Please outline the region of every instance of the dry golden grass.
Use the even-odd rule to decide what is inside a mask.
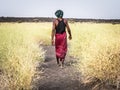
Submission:
[[[0,75],[0,86],[3,86],[12,90],[16,89],[24,88],[28,89],[30,85],[33,76],[35,72],[35,66],[36,58],[43,58],[44,53],[41,48],[38,47],[38,44],[41,43],[45,45],[50,45],[50,40],[52,25],[52,23],[6,23],[2,24],[1,22],[0,27],[0,38],[1,36],[0,40],[0,69],[2,69],[2,75]],[[109,81],[110,83],[115,84],[120,74],[120,38],[120,24],[113,25],[111,24],[105,24],[85,23],[73,23],[75,24],[70,24],[70,25],[72,32],[73,40],[68,43],[70,48],[69,49],[69,54],[74,57],[79,59],[77,64],[75,65],[78,71],[82,73],[83,76],[88,77],[94,77],[102,81],[103,82]]]
[[[19,24],[15,23],[16,24],[10,23],[4,23],[0,25],[0,60],[0,69],[2,73],[0,75],[0,89],[3,90],[22,90],[22,89],[26,90],[30,90],[31,87],[30,87],[32,79],[32,78],[36,72],[35,70],[37,65],[38,59],[40,63],[43,60],[44,56],[44,52],[40,46],[34,41],[31,27],[28,27],[32,24],[26,24],[28,23],[23,24]],[[33,28],[33,32],[34,30],[36,28]]]
[[[72,39],[70,51],[71,55],[75,56],[75,57],[79,58],[78,64],[76,65],[78,69],[83,75],[83,76],[88,77],[93,77],[98,79],[102,81],[103,82],[108,82],[112,84],[116,84],[117,78],[120,74],[120,38],[119,33],[120,35],[120,26],[119,24],[115,25],[109,24],[98,24],[85,23],[81,24],[75,24],[70,26],[72,26],[73,40]]]

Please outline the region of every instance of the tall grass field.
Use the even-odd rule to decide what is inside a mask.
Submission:
[[[30,89],[30,84],[31,86],[32,79],[35,73],[36,63],[37,61],[42,62],[42,61],[44,57],[44,52],[39,44],[47,45],[51,45],[50,40],[51,35],[52,23],[0,23],[0,88],[4,90],[4,89],[11,90]],[[93,77],[98,79],[102,82],[108,82],[115,85],[120,75],[120,28],[120,24],[115,24],[115,25],[108,23],[70,23],[70,26],[72,34],[73,39],[69,42],[68,41],[69,49],[69,54],[74,57],[78,60],[75,66],[77,71],[81,72],[84,77]]]
[[[31,24],[26,23],[22,24],[12,23],[1,23],[0,26],[0,90],[29,90],[31,89],[30,85],[31,87],[32,78],[36,72],[36,69],[37,63],[43,61],[44,56],[44,52],[41,47],[39,47],[38,43],[35,38],[34,36],[36,28],[35,28],[33,23],[31,29]],[[40,32],[36,32],[36,38],[38,33]]]
[[[71,25],[71,28],[73,36],[73,40],[71,41],[70,54],[76,58],[78,58],[78,62],[76,65],[77,69],[82,73],[82,75],[88,78],[89,77],[97,78],[98,79],[103,83],[103,82],[108,83],[115,85],[116,85],[117,80],[119,79],[120,71],[120,34],[120,24],[113,25],[111,24],[107,24],[101,23],[103,24],[87,23],[76,23]]]

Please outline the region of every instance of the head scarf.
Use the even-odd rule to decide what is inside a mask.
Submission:
[[[57,10],[55,13],[56,17],[61,18],[63,17],[63,11],[61,10]]]

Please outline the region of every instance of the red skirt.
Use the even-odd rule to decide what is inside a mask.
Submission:
[[[65,58],[67,50],[67,36],[65,31],[63,34],[56,34],[55,37],[55,47],[56,53],[56,57],[63,59]]]

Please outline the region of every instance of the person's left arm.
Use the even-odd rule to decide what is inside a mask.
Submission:
[[[69,38],[70,41],[72,38],[72,36],[70,28],[67,20],[65,20],[66,27],[69,35],[68,39]]]

